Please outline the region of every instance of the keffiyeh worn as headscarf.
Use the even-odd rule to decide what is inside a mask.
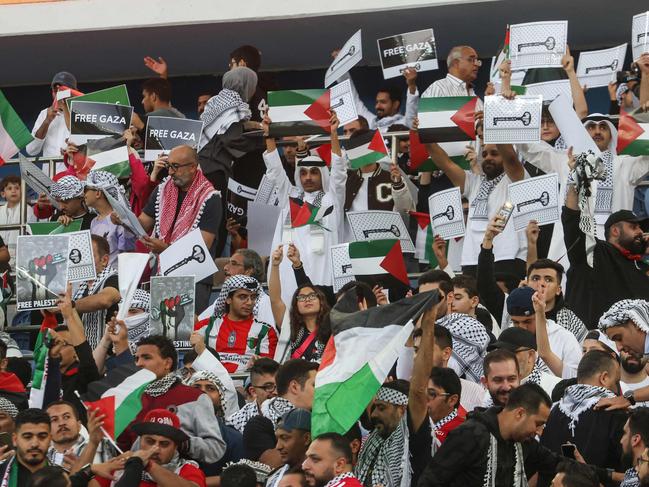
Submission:
[[[247,67],[238,67],[226,73],[223,78],[223,89],[208,101],[201,118],[204,123],[204,133],[207,140],[216,134],[223,134],[234,123],[244,120],[250,120],[252,114],[248,102],[255,93],[257,82],[257,74]]]
[[[141,289],[136,289],[133,296],[131,303],[130,308],[141,309],[146,312],[150,312],[150,295],[148,291]]]
[[[613,198],[613,177],[614,171],[613,162],[616,155],[617,137],[618,135],[617,130],[608,116],[598,113],[593,113],[584,119],[584,128],[592,124],[598,124],[604,121],[609,128],[611,135],[611,139],[608,148],[601,152],[600,156],[606,170],[605,180],[598,181],[595,202],[595,213],[607,215],[611,213]]]
[[[214,311],[214,316],[221,317],[226,314],[226,300],[233,292],[239,289],[244,289],[255,293],[258,295],[263,291],[258,281],[253,277],[245,275],[236,275],[228,278],[223,284],[220,293],[215,302]],[[253,315],[258,315],[258,301],[256,301],[253,310]]]
[[[84,183],[75,176],[64,176],[52,185],[50,189],[51,195],[55,198],[65,201],[84,196]]]
[[[129,345],[133,354],[135,352],[136,344],[143,338],[149,336],[151,331],[149,326],[150,308],[150,295],[147,291],[140,289],[136,289],[130,305],[130,309],[141,309],[145,312],[126,317],[124,320],[127,330]]]
[[[448,329],[452,336],[453,342],[453,350],[451,360],[449,367],[453,368],[459,376],[465,375],[467,380],[475,382],[479,382],[483,374],[483,361],[490,338],[483,324],[474,318],[465,314],[459,313],[451,313],[437,321],[437,326],[442,326]]]
[[[580,415],[593,407],[598,403],[600,399],[616,397],[613,392],[603,387],[589,385],[587,384],[575,384],[566,389],[562,398],[559,403],[559,410],[570,419],[569,427],[573,435]]]
[[[649,302],[641,299],[627,299],[616,302],[599,319],[599,328],[603,331],[610,327],[623,325],[630,320],[642,331],[649,334]]]
[[[115,199],[122,202],[129,208],[129,204],[125,196],[125,191],[114,174],[106,171],[98,170],[94,170],[89,172],[87,177],[84,183],[84,187],[87,188],[101,191],[105,194],[107,193]]]
[[[230,462],[226,464],[224,469],[234,465],[244,465],[248,466],[254,470],[257,482],[258,483],[265,484],[271,471],[272,471],[272,467],[261,462],[251,460],[243,458],[236,462]]]

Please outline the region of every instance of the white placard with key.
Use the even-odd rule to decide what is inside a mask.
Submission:
[[[560,67],[562,58],[566,51],[568,21],[543,21],[510,25],[510,33],[509,52],[512,69],[550,67]]]
[[[522,95],[510,100],[499,95],[485,96],[484,107],[484,144],[497,144],[534,143],[540,141],[542,100],[541,95]]]
[[[340,83],[336,84],[330,88],[330,109],[335,111],[341,127],[353,121],[358,119],[358,115],[352,92],[351,83],[348,78]]]
[[[386,211],[373,210],[369,211],[347,212],[347,218],[354,237],[354,241],[364,241],[394,238],[400,238],[402,250],[405,253],[414,253],[415,248],[402,218],[399,213],[392,211]]]
[[[359,29],[343,46],[327,70],[325,76],[324,84],[326,89],[338,80],[354,66],[362,60],[362,43],[361,30]]]
[[[599,87],[604,87],[616,79],[616,72],[621,71],[624,63],[627,47],[627,43],[615,47],[601,50],[582,52],[580,54],[576,72],[581,84],[590,88]]]
[[[508,185],[509,199],[514,207],[512,218],[516,232],[524,229],[530,221],[535,220],[540,225],[551,223],[559,221],[560,216],[559,201],[559,185],[557,172],[512,183]]]
[[[218,269],[206,245],[200,230],[198,228],[185,235],[163,251],[160,255],[160,274],[164,276],[195,276],[197,282],[215,273]]]
[[[649,53],[649,11],[634,15],[632,22],[632,37],[631,41],[633,57],[633,61],[637,61],[642,55],[642,54]]]
[[[465,226],[461,193],[459,187],[455,187],[449,189],[437,192],[429,197],[430,218],[433,229],[433,234],[441,236],[445,240],[449,240],[453,238],[465,236]]]

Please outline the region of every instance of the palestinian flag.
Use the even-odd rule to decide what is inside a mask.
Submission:
[[[415,218],[418,224],[415,246],[415,256],[420,262],[429,264],[431,268],[436,268],[439,264],[437,259],[433,251],[434,234],[430,219],[430,215],[427,213],[410,211],[409,213],[411,217]],[[449,246],[447,244],[446,253],[448,255]]]
[[[357,169],[370,164],[376,163],[388,155],[388,151],[383,138],[378,129],[374,131],[370,131],[344,141],[343,144],[350,162],[351,169]]]
[[[420,141],[424,143],[437,142],[447,142],[471,140],[475,139],[474,115],[477,97],[445,97],[421,98],[419,104],[419,125],[418,129]]]
[[[113,173],[116,177],[121,178],[130,176],[131,172],[128,149],[125,141],[120,135],[100,139],[88,140],[86,144],[80,146],[78,151],[73,158],[73,164],[77,173],[85,177],[90,170],[101,170]]]
[[[407,286],[410,285],[399,239],[383,239],[377,240],[349,242],[349,254],[352,266],[352,270],[357,279],[371,282],[375,284],[379,283],[386,288],[394,287],[397,281]]]
[[[11,158],[33,140],[31,133],[24,124],[6,98],[0,89],[0,165],[4,164],[5,161]]]
[[[325,163],[327,167],[330,167],[332,159],[331,144],[327,143],[321,145],[316,148],[311,150],[311,154],[316,156],[322,159]]]
[[[510,58],[510,37],[509,24],[506,29],[505,39],[503,47],[499,53],[493,64],[493,68],[490,76],[490,80],[500,79],[499,70],[500,65],[506,60]]]
[[[309,203],[298,198],[289,198],[290,207],[291,227],[295,228],[307,225],[317,225],[321,226],[319,222],[326,216],[333,212],[333,206],[325,207],[317,207]]]
[[[31,408],[43,408],[46,401],[46,393],[48,378],[50,376],[49,347],[46,345],[49,337],[49,330],[57,327],[57,321],[55,315],[47,311],[44,311],[44,318],[39,331],[33,354],[34,368],[29,400],[29,404]],[[58,398],[52,398],[53,401]]]
[[[53,105],[57,102],[61,100],[73,97],[78,97],[83,95],[83,93],[75,89],[68,87],[64,85],[60,85],[57,91],[55,99]]]
[[[32,235],[54,235],[66,233],[76,232],[81,230],[81,225],[82,221],[81,218],[73,220],[67,227],[57,222],[37,222],[28,224]]]
[[[409,140],[410,140],[409,151],[409,172],[428,172],[438,170],[427,151],[425,145],[421,142],[417,131],[411,130]],[[466,151],[466,142],[448,142],[439,144],[441,148],[446,151],[450,159],[462,168],[466,170],[470,170],[470,163],[464,155]]]
[[[66,101],[68,105],[68,109],[70,109],[70,104],[71,100],[80,101],[97,102],[130,106],[130,102],[127,89],[125,83],[114,87],[108,88],[77,96],[73,94],[72,98],[67,98]]]
[[[134,364],[127,364],[111,370],[103,379],[93,382],[88,386],[87,393],[82,396],[83,403],[90,409],[98,409],[107,416],[104,420],[104,428],[115,440],[123,432],[136,417],[142,408],[141,398],[147,386],[156,379],[156,375],[151,371],[139,368]]]
[[[317,89],[307,89],[305,90],[296,90],[274,91],[268,92],[269,117],[272,121],[269,134],[272,137],[298,135],[321,135],[330,133],[329,122],[330,97],[329,90]]]
[[[315,381],[315,392],[313,404],[311,430],[314,437],[330,431],[344,435],[358,419],[385,380],[414,328],[414,323],[424,311],[437,301],[437,292],[422,293],[381,307],[373,307],[364,311],[359,311],[355,288],[346,292],[330,313],[332,335],[325,349]]]
[[[617,153],[632,156],[644,156],[649,155],[649,113],[636,110],[630,114],[621,109],[618,130]]]

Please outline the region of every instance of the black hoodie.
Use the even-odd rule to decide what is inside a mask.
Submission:
[[[487,467],[490,436],[492,433],[497,440],[498,454],[495,487],[512,487],[515,467],[515,451],[514,442],[504,440],[500,434],[497,415],[503,408],[493,407],[481,412],[472,414],[466,422],[451,432],[442,446],[425,469],[418,482],[419,487],[443,486],[448,487],[483,487]],[[523,449],[526,477],[530,477],[537,472],[554,472],[558,463],[564,458],[543,447],[535,440],[530,440],[523,443]]]

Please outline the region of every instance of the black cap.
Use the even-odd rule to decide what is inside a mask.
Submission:
[[[532,297],[536,290],[526,286],[513,289],[506,301],[507,310],[510,316],[530,316],[535,313],[532,301]]]
[[[515,352],[519,349],[522,348],[537,350],[535,335],[526,329],[515,327],[511,327],[506,329],[501,333],[496,342],[488,346],[488,351],[499,349],[506,349]]]
[[[611,214],[607,219],[604,226],[607,233],[609,228],[616,223],[623,222],[638,223],[644,231],[649,231],[649,219],[645,218],[644,219],[637,216],[636,214],[629,210],[620,210]]]

